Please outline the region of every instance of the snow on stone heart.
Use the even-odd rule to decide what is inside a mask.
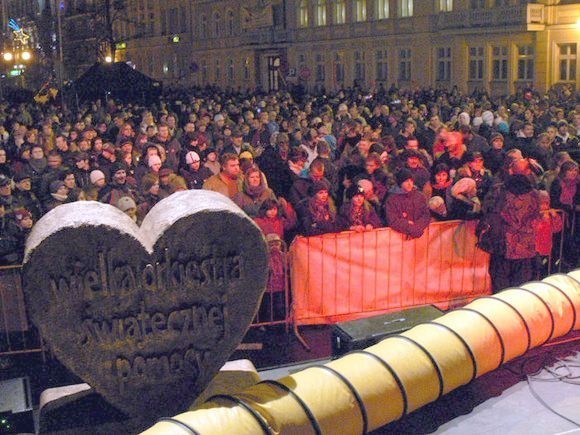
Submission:
[[[258,227],[226,197],[210,191],[187,191],[174,194],[158,203],[146,217],[140,228],[127,216],[112,206],[94,202],[78,202],[59,206],[45,216],[35,225],[27,243],[23,273],[23,279],[30,315],[57,358],[114,406],[145,423],[164,415],[173,415],[184,410],[207,385],[241,341],[257,310],[267,280],[268,260],[266,244]]]

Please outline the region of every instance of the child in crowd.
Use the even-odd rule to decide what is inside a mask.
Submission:
[[[561,215],[554,209],[550,207],[550,197],[547,191],[540,190],[538,194],[540,206],[540,217],[533,222],[533,226],[536,234],[536,252],[535,275],[536,279],[541,279],[547,276],[553,247],[553,235],[562,231],[563,223]]]

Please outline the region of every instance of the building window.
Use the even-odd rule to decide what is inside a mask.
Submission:
[[[571,44],[558,44],[558,54],[559,76],[559,81],[576,81],[577,57],[577,44],[573,43]]]
[[[376,81],[387,81],[388,77],[388,59],[387,50],[378,50],[375,52],[376,68]]]
[[[354,0],[353,7],[354,16],[354,20],[355,22],[359,22],[366,21],[367,10],[366,9],[366,0]]]
[[[338,0],[335,2],[334,17],[334,23],[337,24],[344,24],[346,21],[346,9],[345,0]]]
[[[449,12],[453,11],[453,0],[439,0],[439,11],[442,12]]]
[[[315,60],[316,58],[316,71],[315,78],[317,82],[324,82],[325,80],[325,58],[323,54],[317,54]]]
[[[202,60],[201,63],[201,72],[202,84],[207,84],[208,82],[208,67],[207,62],[206,60]]]
[[[219,37],[221,34],[221,17],[219,13],[217,11],[214,15],[214,33],[216,37]]]
[[[180,33],[185,33],[188,31],[187,26],[187,15],[185,6],[181,6],[179,9],[180,19]]]
[[[307,27],[309,23],[308,4],[308,0],[302,0],[300,1],[299,10],[299,27]]]
[[[409,17],[413,16],[413,0],[398,0],[398,9],[399,17]]]
[[[228,80],[229,82],[233,82],[234,80],[234,60],[232,59],[231,58],[228,62],[228,71],[227,69]]]
[[[534,76],[534,47],[531,45],[527,45],[525,46],[518,46],[518,70],[517,74],[518,80],[533,80]]]
[[[449,81],[451,73],[451,47],[441,47],[437,49],[437,74],[436,76],[438,81]]]
[[[492,50],[492,79],[498,81],[503,81],[507,80],[508,72],[508,46],[495,46]]]
[[[365,53],[362,51],[355,51],[354,54],[355,63],[354,66],[354,78],[357,83],[361,84],[365,82],[366,75],[365,66]]]
[[[200,17],[200,28],[201,38],[207,38],[208,30],[207,20],[207,16],[203,14]]]
[[[375,0],[375,18],[379,20],[386,19],[390,18],[389,17],[389,0]]]
[[[250,79],[250,60],[247,56],[244,60],[243,65],[243,72],[244,80],[246,80],[246,81]]]
[[[469,80],[483,80],[484,56],[484,47],[469,47],[469,72],[468,76]]]
[[[316,2],[315,21],[315,25],[318,26],[325,26],[327,23],[327,4],[326,0],[317,0]]]
[[[343,54],[338,52],[337,51],[334,55],[334,70],[335,80],[336,84],[340,86],[344,83],[345,79],[345,74],[344,61]]]
[[[470,0],[470,3],[471,9],[483,9],[485,8],[486,0]]]
[[[411,81],[411,49],[407,48],[399,49],[399,81]]]
[[[217,59],[215,61],[215,70],[214,68],[215,76],[215,82],[218,83],[220,82],[221,78],[221,66],[220,61],[221,60]]]
[[[228,36],[233,36],[234,34],[234,12],[230,10],[227,14],[227,26]]]
[[[166,35],[167,33],[167,29],[168,25],[167,21],[168,17],[167,12],[166,10],[162,10],[161,13],[161,35]],[[144,33],[144,23],[143,25],[140,19],[140,25],[141,29],[140,34]]]

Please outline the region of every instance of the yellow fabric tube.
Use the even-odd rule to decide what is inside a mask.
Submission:
[[[545,282],[530,282],[520,287],[534,293],[542,299],[548,306],[554,322],[552,337],[549,338],[561,336],[570,332],[574,326],[574,306],[573,302],[566,293],[554,286]]]
[[[545,343],[551,337],[554,327],[554,319],[549,307],[542,298],[536,294],[525,289],[512,288],[503,291],[496,295],[494,299],[505,301],[517,310],[524,320],[526,325],[526,329],[530,336],[530,348],[536,347]]]
[[[367,351],[376,355],[387,363],[399,377],[407,396],[407,413],[411,412],[427,403],[436,400],[439,396],[441,385],[439,378],[437,369],[428,355],[420,348],[415,344],[403,339],[399,336],[393,336],[382,341],[378,344],[367,348]]]
[[[354,352],[324,366],[311,367],[280,380],[275,384],[258,384],[233,397],[215,398],[198,410],[177,415],[178,422],[162,421],[143,433],[150,435],[191,433],[187,427],[203,434],[319,434],[355,434],[376,429],[426,404],[438,399],[441,395],[469,382],[475,376],[480,376],[552,338],[558,337],[580,327],[580,270],[567,274],[555,274],[539,282],[527,283],[518,288],[508,289],[494,296],[481,298],[428,324],[419,325],[400,335],[390,337],[362,351]]]
[[[463,339],[441,325],[435,324],[422,324],[400,335],[410,338],[425,349],[433,358],[437,363],[443,381],[442,394],[445,394],[460,386],[468,383],[475,377],[476,371],[476,361]]]
[[[474,356],[476,361],[476,377],[493,370],[500,366],[503,362],[505,351],[501,335],[493,323],[478,312],[467,309],[460,309],[446,314],[433,322],[437,323],[452,330],[462,337],[470,349]]]
[[[503,301],[493,297],[485,297],[476,300],[469,304],[467,307],[480,313],[492,321],[494,325],[501,335],[505,353],[503,363],[523,354],[529,349],[530,338],[525,321],[517,310]]]
[[[374,355],[366,352],[354,352],[327,364],[348,378],[353,386],[357,389],[366,409],[369,427],[382,427],[384,421],[393,421],[404,416],[404,394],[397,380],[384,362]],[[367,373],[375,373],[370,378]]]

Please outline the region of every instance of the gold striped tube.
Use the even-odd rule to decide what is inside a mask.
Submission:
[[[198,409],[155,424],[144,433],[148,435],[195,434],[357,434],[376,429],[400,418],[479,376],[495,369],[504,363],[549,340],[580,329],[580,269],[566,274],[555,274],[539,282],[531,282],[516,288],[511,288],[493,296],[480,298],[464,307],[448,313],[432,322],[419,325],[400,335],[388,337],[379,343],[364,350],[353,352],[323,366],[314,366],[276,381],[267,381],[257,384],[237,395],[215,397]]]

